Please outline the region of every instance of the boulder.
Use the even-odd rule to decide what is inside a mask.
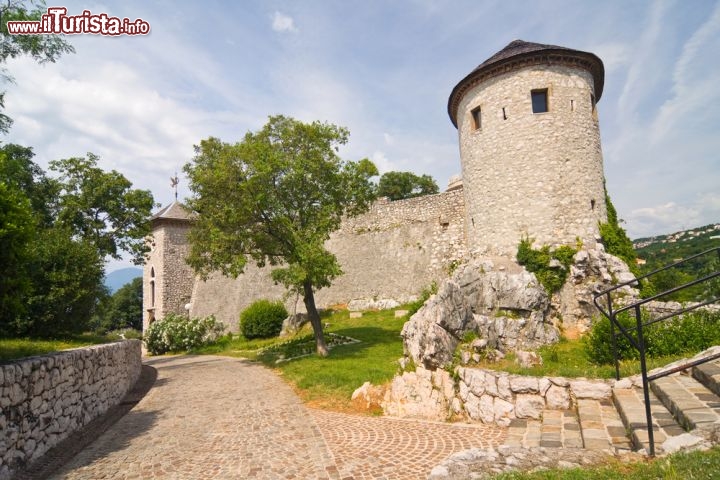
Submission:
[[[543,361],[541,356],[537,353],[532,351],[525,351],[519,350],[515,352],[516,356],[516,362],[523,368],[530,368],[535,366],[539,366],[543,365]]]
[[[399,302],[393,299],[353,299],[348,304],[348,311],[384,310],[391,309],[400,306]]]
[[[475,324],[472,313],[458,284],[448,279],[440,287],[438,293],[430,297],[423,307],[414,314],[404,326],[401,333],[404,343],[405,354],[412,358],[415,363],[433,369],[451,364],[453,359],[453,355],[461,339],[466,332],[475,330]]]
[[[382,412],[382,403],[385,393],[386,388],[382,386],[374,386],[368,381],[354,391],[351,397],[352,403],[358,410],[374,412]]]
[[[309,320],[307,313],[299,313],[292,315],[288,316],[283,322],[281,331],[279,335],[281,337],[292,336],[296,334]]]

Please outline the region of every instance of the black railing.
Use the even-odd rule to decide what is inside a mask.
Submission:
[[[646,349],[644,327],[669,319],[711,304],[720,301],[720,287],[716,287],[713,292],[713,285],[710,285],[712,299],[690,304],[679,309],[655,318],[643,319],[641,307],[649,303],[700,284],[708,284],[712,280],[720,276],[720,247],[716,247],[674,263],[627,282],[620,284],[596,294],[593,301],[595,305],[602,314],[609,319],[614,362],[616,373],[616,380],[620,378],[619,358],[617,344],[618,336],[624,337],[634,349],[639,352],[648,433],[649,455],[655,456],[653,427],[649,394],[649,382],[657,379],[715,359],[720,358],[720,354],[711,355],[697,360],[688,362],[670,369],[663,370],[652,375],[648,375],[646,361]],[[615,308],[612,295],[625,287],[639,288],[644,280],[649,279],[661,272],[678,267],[693,260],[702,260],[707,256],[711,261],[713,255],[717,255],[719,265],[716,270],[697,279],[667,290],[661,293],[620,306]],[[635,328],[626,328],[618,320],[618,315],[625,312],[633,312],[635,317]]]

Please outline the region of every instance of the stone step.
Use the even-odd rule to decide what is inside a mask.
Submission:
[[[720,361],[716,360],[694,367],[692,371],[693,377],[702,383],[707,388],[715,394],[720,396]]]
[[[543,410],[541,420],[525,419],[514,419],[510,424],[505,444],[511,446],[528,448],[537,447],[560,448],[583,448],[583,442],[578,420],[575,412],[568,410]]]
[[[613,400],[624,426],[629,432],[631,441],[636,450],[645,449],[649,452],[649,444],[643,391],[639,388],[614,388],[613,393]],[[661,444],[671,437],[682,435],[685,431],[675,420],[667,409],[651,391],[650,400],[652,424],[656,454],[662,451]]]
[[[588,399],[578,399],[578,415],[584,447],[590,449],[611,449],[617,452],[625,452],[633,450],[625,427],[615,407],[610,400],[603,401]]]
[[[664,405],[674,416],[678,423],[688,430],[709,426],[720,422],[720,398],[691,376],[684,374],[680,374],[661,378],[651,382],[651,389]]]

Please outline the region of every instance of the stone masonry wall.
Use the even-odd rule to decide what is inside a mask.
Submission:
[[[575,244],[577,236],[587,245],[593,245],[599,234],[598,221],[606,221],[603,166],[598,119],[591,98],[595,86],[591,74],[584,69],[560,65],[526,67],[494,77],[470,89],[460,102],[457,119],[466,207],[467,244],[470,252],[485,255],[514,256],[521,237],[526,234],[534,238],[539,245]],[[532,113],[531,90],[547,89],[548,113]],[[470,113],[476,106],[481,108],[481,127],[476,129]]]
[[[186,314],[185,305],[191,302],[191,297],[194,279],[194,274],[191,268],[185,261],[190,248],[187,236],[191,224],[186,221],[162,220],[161,224],[154,230],[152,239],[153,245],[148,261],[144,264],[143,281],[144,316],[143,329],[147,329],[150,316],[148,309],[154,309],[153,314],[155,318],[161,318],[167,313]],[[152,305],[151,280],[151,268],[155,273],[155,303]]]
[[[465,251],[463,217],[464,201],[461,189],[443,193],[393,202],[383,199],[376,202],[366,214],[344,221],[340,230],[334,233],[327,243],[328,249],[336,255],[344,273],[335,279],[331,287],[316,292],[316,302],[319,307],[348,303],[353,300],[391,299],[401,303],[414,299],[424,287],[447,276],[451,264],[463,257]],[[213,314],[232,330],[237,330],[239,313],[253,301],[261,298],[284,299],[290,312],[303,312],[304,308],[301,297],[284,298],[285,288],[271,283],[269,268],[259,269],[253,265],[248,267],[243,275],[234,280],[215,274],[206,281],[196,280],[193,290],[191,316],[204,316]]]
[[[141,370],[141,343],[138,339],[77,349],[23,359],[0,366],[0,433],[0,480],[6,480],[12,477],[14,471],[39,458],[65,438],[120,402],[139,377]]]
[[[444,369],[430,371],[418,366],[415,371],[396,376],[384,396],[382,406],[386,415],[409,418],[416,418],[443,421],[449,418],[461,418],[473,421],[508,426],[513,418],[540,419],[544,409],[557,410],[575,409],[577,400],[583,399],[606,400],[610,398],[613,386],[631,386],[637,384],[638,378],[618,380],[590,380],[582,378],[538,377],[515,375],[504,372],[476,368],[456,367],[456,380]]]

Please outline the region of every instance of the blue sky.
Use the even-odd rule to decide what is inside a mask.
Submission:
[[[68,7],[68,14],[80,14],[83,10],[150,22],[152,32],[145,37],[77,35],[68,38],[78,52],[42,67],[24,58],[7,64],[16,83],[6,86],[6,111],[16,122],[4,141],[33,146],[38,163],[45,168],[50,160],[94,152],[102,157],[102,167],[123,172],[136,187],[152,190],[157,202],[165,205],[173,199],[169,178],[193,157],[193,145],[211,135],[232,143],[265,123],[269,114],[285,114],[305,121],[324,120],[350,128],[350,142],[340,153],[347,159],[371,158],[381,171],[400,170],[431,174],[443,189],[451,176],[460,173],[457,133],[445,112],[449,93],[462,77],[514,39],[559,45],[595,53],[605,62],[606,74],[604,93],[598,105],[608,190],[632,239],[720,221],[720,2],[704,0],[666,1],[433,1],[429,0],[361,1],[150,1],[94,2],[74,1],[52,3]],[[187,183],[181,180],[180,197],[188,196]],[[121,262],[111,262],[109,270],[126,265]]]

